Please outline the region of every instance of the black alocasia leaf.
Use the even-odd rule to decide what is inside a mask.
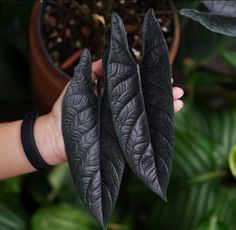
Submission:
[[[65,93],[62,105],[62,130],[67,154],[72,176],[81,199],[90,212],[105,229],[107,220],[115,204],[118,194],[125,163],[121,150],[118,143],[112,122],[111,113],[108,100],[105,92],[103,97],[97,97],[93,90],[91,72],[91,59],[89,51],[85,50],[81,56],[79,65],[75,69],[73,78]]]
[[[181,9],[180,12],[181,15],[188,17],[198,22],[211,31],[229,36],[236,36],[236,2],[234,1],[228,0],[224,1],[218,0],[202,0],[202,2],[209,10],[209,12],[202,12],[197,10],[189,9]]]
[[[173,107],[173,101],[171,77],[171,67],[169,61],[168,49],[162,33],[162,31],[155,17],[153,10],[150,10],[147,14],[144,20],[142,32],[143,44],[142,42],[143,50],[143,58],[140,66],[142,89],[149,126],[150,136],[155,158],[155,162],[157,166],[157,175],[160,175],[159,182],[162,189],[166,191],[171,171],[174,136],[174,131],[173,116],[174,112]]]
[[[208,8],[210,12],[215,14],[218,15],[232,17],[236,17],[236,2],[235,0],[231,1],[233,0],[202,0],[201,2]]]
[[[109,57],[107,63],[107,89],[112,113],[113,121],[118,139],[123,152],[130,166],[136,175],[147,185],[162,198],[166,199],[166,192],[171,170],[174,132],[173,119],[173,99],[171,81],[171,70],[170,68],[167,47],[159,25],[152,9],[145,16],[143,28],[143,59],[140,66],[133,60],[129,49],[125,30],[122,21],[116,13],[112,14],[112,28]]]

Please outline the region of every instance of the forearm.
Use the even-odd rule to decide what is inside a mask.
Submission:
[[[21,141],[21,127],[22,121],[16,121],[14,122],[4,123],[0,124],[0,179],[36,171],[35,169],[28,160],[25,154]],[[55,131],[52,125],[52,119],[50,115],[45,115],[38,118],[37,119],[34,126],[34,136],[37,147],[41,155],[46,162],[51,165],[55,165],[60,163],[66,160],[62,158],[57,143]]]
[[[20,129],[22,121],[17,121],[13,122],[0,124],[0,147],[1,145],[0,152],[0,179],[3,179],[12,176],[35,171],[33,167],[27,159],[23,149],[20,137]]]

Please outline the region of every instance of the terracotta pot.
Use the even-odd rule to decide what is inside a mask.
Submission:
[[[69,76],[56,66],[55,66],[46,50],[46,49],[41,38],[40,27],[40,16],[42,5],[43,4],[38,1],[37,0],[33,8],[29,33],[30,38],[31,58],[31,70],[32,82],[33,98],[34,106],[39,110],[43,112],[49,112],[70,78]],[[179,43],[180,30],[178,16],[176,12],[174,15],[175,26],[174,37],[172,45],[170,49],[170,60],[171,64],[173,63],[176,55]],[[174,11],[175,9],[173,3],[171,3]]]

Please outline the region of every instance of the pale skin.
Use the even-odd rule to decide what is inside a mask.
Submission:
[[[46,162],[51,165],[57,165],[66,161],[67,160],[65,148],[61,128],[61,110],[62,100],[69,82],[58,99],[55,103],[50,113],[39,117],[36,121],[34,127],[34,135],[36,144],[41,155]],[[36,171],[34,167],[30,163],[26,157],[22,145],[20,135],[22,120],[17,121],[5,123],[0,124],[0,180],[15,176],[32,172]],[[181,99],[184,93],[182,89],[178,87],[173,87],[174,107],[174,111],[177,112],[183,107],[183,103]],[[93,80],[95,80],[97,76],[102,76],[101,61],[98,61],[93,64],[92,72],[93,70]]]

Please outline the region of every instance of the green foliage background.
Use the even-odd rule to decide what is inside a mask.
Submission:
[[[175,83],[185,89],[185,105],[181,112],[177,113],[175,121],[176,129],[175,151],[172,175],[168,192],[168,203],[163,201],[150,191],[126,168],[118,201],[109,223],[108,229],[115,230],[147,229],[154,230],[159,229],[170,230],[174,229],[215,230],[236,230],[236,180],[235,176],[236,164],[236,107],[235,103],[236,91],[236,60],[235,43],[226,36],[214,34],[187,18],[181,17],[181,43],[176,61],[173,70]],[[98,225],[88,214],[79,199],[70,176],[67,163],[54,168],[48,172],[31,174],[0,181],[0,230],[24,230],[28,229],[37,230],[78,230],[100,229]],[[33,1],[0,1],[0,105],[4,108],[14,108],[17,112],[19,107],[28,103],[30,92],[28,36],[28,28]],[[177,8],[201,8],[198,1],[176,1]],[[0,115],[0,119],[5,119],[4,115]],[[213,65],[209,65],[209,61],[213,62]]]

